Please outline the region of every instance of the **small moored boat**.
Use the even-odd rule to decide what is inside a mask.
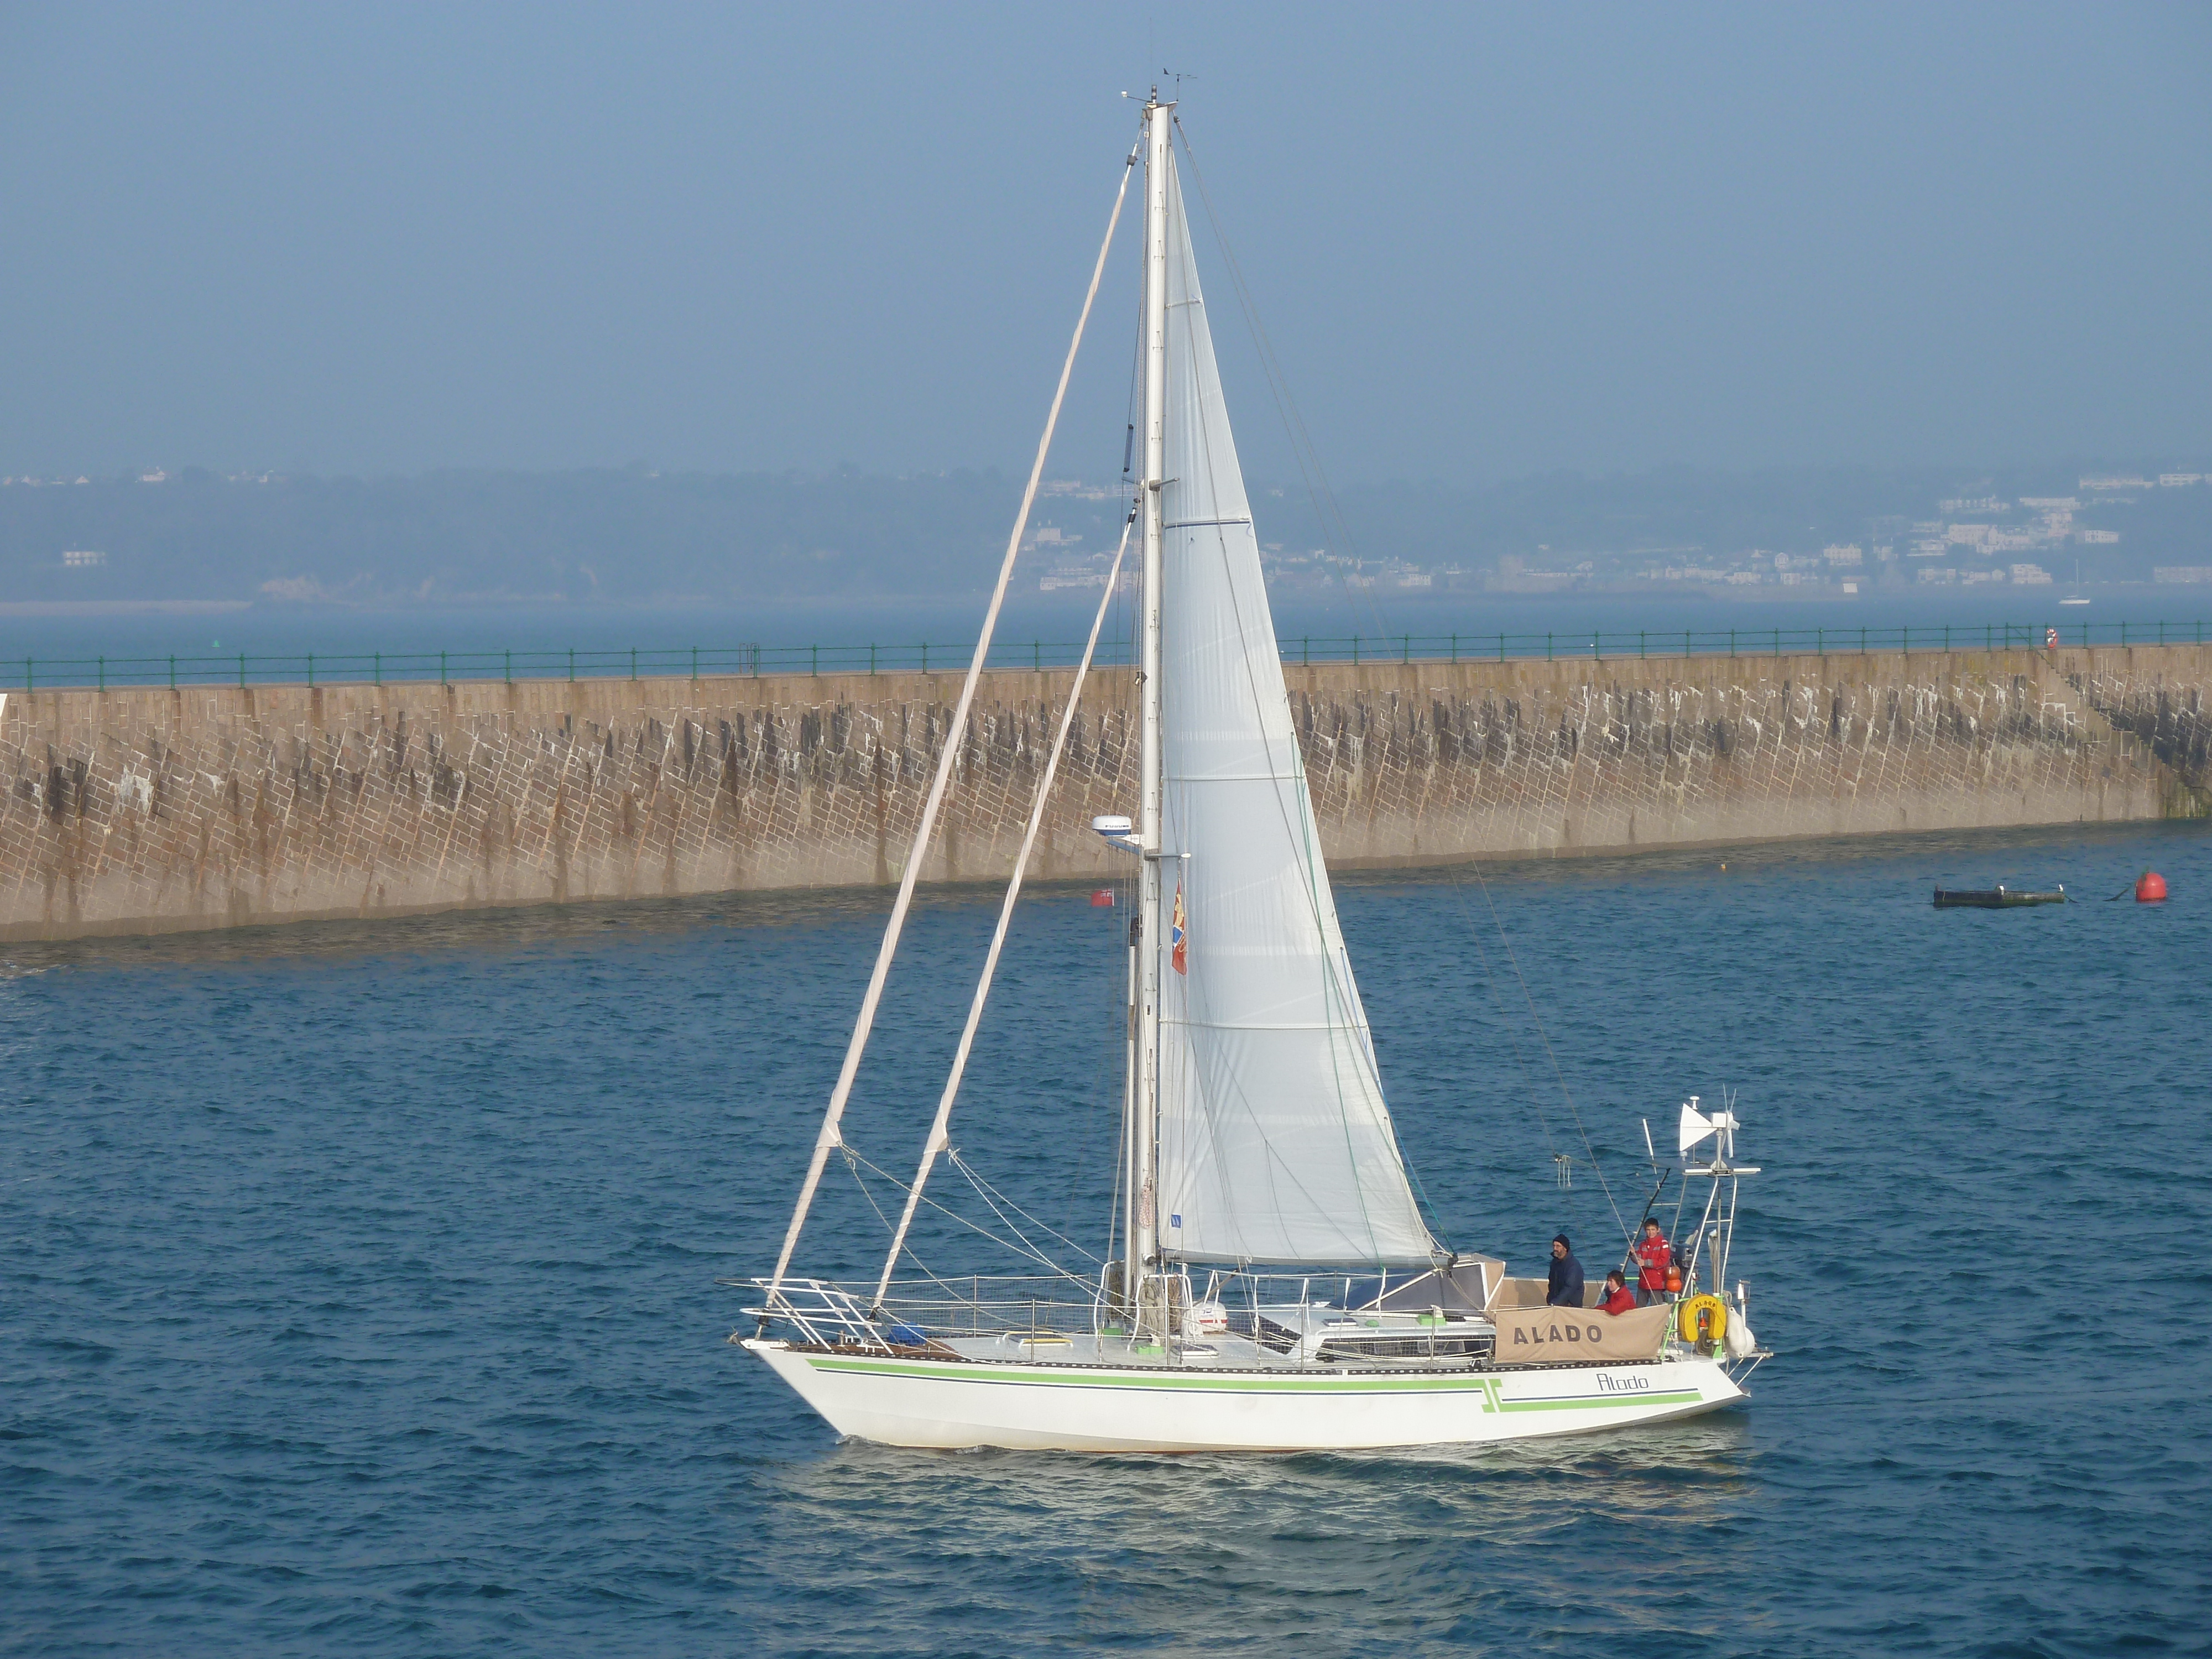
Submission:
[[[2049,892],[2014,890],[2001,884],[1991,890],[1934,890],[1934,907],[1938,908],[2003,908],[2060,903],[2068,902],[2063,885]]]

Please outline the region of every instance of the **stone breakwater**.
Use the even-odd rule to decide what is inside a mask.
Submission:
[[[937,757],[956,741],[959,762],[925,880],[989,880],[1006,874],[1072,676],[1051,671],[989,674],[964,731],[948,730],[958,674],[84,690],[6,694],[0,728],[0,935],[17,939],[209,927],[474,906],[896,880]],[[1341,868],[1860,833],[2197,816],[2212,802],[2211,647],[2066,651],[1314,665],[1285,670],[1327,856]],[[1094,813],[1132,808],[1136,781],[1128,675],[1097,674],[1078,718],[1036,862],[1038,878],[1103,876],[1119,866],[1086,826]]]

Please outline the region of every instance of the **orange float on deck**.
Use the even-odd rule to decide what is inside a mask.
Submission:
[[[2135,885],[2134,896],[2137,902],[2163,902],[2168,896],[2166,884],[2162,876],[2156,872],[2146,871],[2138,878]]]

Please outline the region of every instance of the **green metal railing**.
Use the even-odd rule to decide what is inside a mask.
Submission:
[[[168,686],[544,681],[963,672],[973,655],[973,644],[739,646],[713,648],[278,654],[52,659],[0,658],[0,690]],[[2124,621],[1900,627],[1563,631],[1285,637],[1278,640],[1282,659],[1293,664],[1595,659],[2010,650],[2207,643],[2207,623]],[[994,641],[988,664],[993,670],[1035,670],[1073,666],[1082,655],[1080,641]],[[1104,665],[1126,665],[1127,641],[1102,642],[1097,660]]]

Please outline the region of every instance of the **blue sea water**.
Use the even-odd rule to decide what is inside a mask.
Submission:
[[[882,923],[880,894],[762,896],[1,950],[0,1650],[50,1654],[1314,1653],[2053,1655],[2204,1651],[2212,1644],[2204,1257],[2212,1242],[2212,836],[2183,826],[1808,844],[1347,878],[1340,898],[1404,1141],[1449,1237],[1531,1268],[1562,1225],[1595,1264],[1619,1238],[1606,1190],[1586,1163],[1562,1192],[1551,1153],[1591,1141],[1621,1209],[1636,1208],[1644,1116],[1663,1129],[1684,1094],[1738,1091],[1749,1182],[1736,1266],[1771,1361],[1748,1406],[1684,1425],[1479,1451],[1176,1459],[914,1454],[837,1440],[727,1336],[744,1298],[714,1282],[769,1267]],[[1121,915],[1056,888],[1026,904],[954,1138],[979,1171],[1083,1244],[1098,1242],[1113,1137]],[[919,911],[849,1127],[871,1160],[911,1165],[995,895],[958,890]],[[822,1274],[871,1271],[882,1231],[848,1170],[836,1166],[802,1262]],[[1932,884],[2065,884],[2085,903],[2015,913],[1934,912]],[[2148,865],[2173,884],[2166,906],[2101,902]],[[919,1240],[933,1264],[968,1259],[948,1223]]]
[[[15,615],[0,601],[0,684],[21,685],[28,657],[35,684],[92,684],[97,658],[118,681],[161,683],[166,657],[176,655],[185,676],[221,682],[234,653],[283,659],[252,666],[257,682],[302,677],[305,653],[315,653],[323,678],[366,679],[372,652],[384,653],[382,672],[399,678],[434,674],[437,653],[456,653],[456,674],[497,675],[501,650],[514,652],[518,674],[560,673],[559,654],[573,648],[584,655],[583,672],[620,672],[623,652],[726,653],[750,644],[769,649],[769,665],[803,665],[793,648],[818,644],[842,665],[873,641],[902,664],[926,641],[943,653],[936,664],[959,665],[977,635],[981,594],[792,599],[743,605],[601,606],[514,604],[376,609],[261,603],[207,613],[87,607]],[[2085,623],[2106,643],[2129,621],[2142,638],[2196,639],[2207,626],[2189,590],[2106,589],[2090,609],[2059,608],[2060,589],[1877,589],[1853,598],[1711,599],[1700,592],[1680,595],[1277,592],[1272,602],[1279,641],[1363,641],[1372,655],[1412,635],[1411,650],[1442,654],[1450,634],[1471,658],[1504,632],[1515,654],[1541,654],[1548,634],[1563,658],[1587,653],[1596,633],[1614,654],[1634,651],[1641,631],[1657,656],[1692,629],[1700,649],[1716,648],[1730,629],[1753,653],[1770,629],[1806,636],[1824,629],[1830,651],[1852,650],[1863,628],[1877,649],[1896,629],[1925,629],[1924,650],[1950,625],[1963,647],[1989,636],[2039,639],[2045,626],[2061,626],[2069,644]],[[1017,660],[1036,641],[1047,661],[1069,661],[1086,634],[1097,596],[1088,589],[1043,596],[1025,581],[1009,599],[996,633],[1000,661]],[[1107,655],[1127,650],[1119,623],[1107,632]]]

